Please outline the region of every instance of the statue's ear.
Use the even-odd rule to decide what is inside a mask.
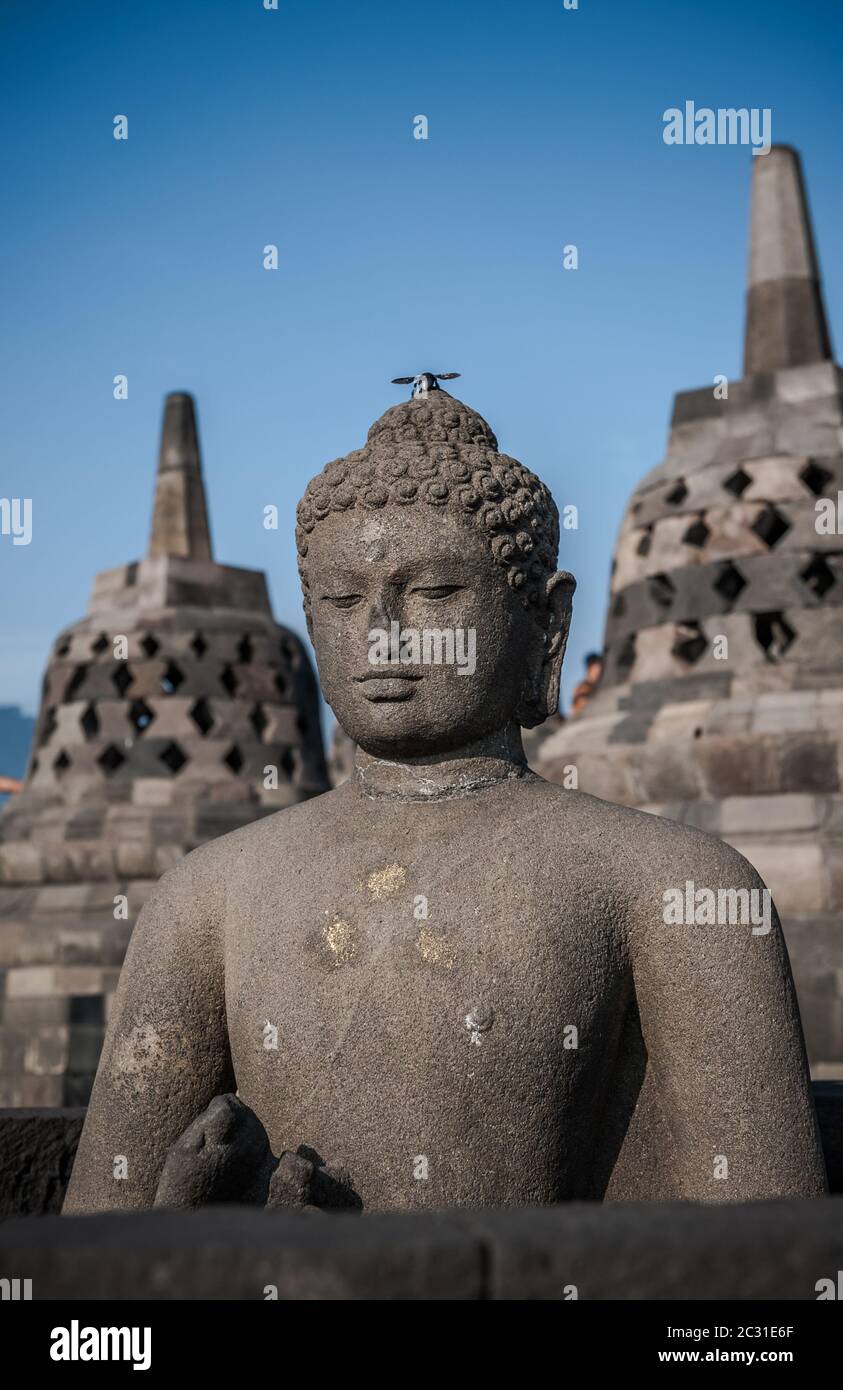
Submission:
[[[516,717],[523,728],[535,727],[556,711],[558,705],[561,670],[567,642],[572,612],[572,599],[577,583],[569,572],[557,572],[546,582],[545,599],[547,619],[543,637],[543,646],[539,651],[534,668],[530,673],[524,695]]]

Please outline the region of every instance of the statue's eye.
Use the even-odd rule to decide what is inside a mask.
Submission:
[[[347,595],[322,595],[323,601],[327,602],[338,608],[346,609],[352,607],[359,602],[362,596],[357,594],[351,594]]]
[[[428,598],[437,599],[442,599],[448,597],[462,589],[464,586],[457,584],[445,584],[434,586],[419,586],[414,588],[412,592],[420,594]]]

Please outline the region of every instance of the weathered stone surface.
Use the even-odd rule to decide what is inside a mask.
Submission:
[[[800,790],[823,790],[835,786],[837,781],[837,762],[828,758],[828,746],[821,740],[802,737],[784,742],[769,734],[762,736],[756,732],[722,737],[713,714],[711,736],[707,727],[696,748],[686,750],[686,756],[695,758],[703,770],[706,795],[717,798],[735,795],[769,795]],[[726,710],[726,719],[737,724],[742,723],[745,716]],[[803,750],[806,755],[807,767],[798,760]]]
[[[819,361],[809,365],[781,369],[774,374],[775,390],[779,400],[789,405],[800,404],[805,402],[839,395],[842,387],[841,370],[831,359],[831,353],[827,352],[825,361]]]
[[[460,1300],[485,1298],[487,1288],[481,1239],[447,1217],[386,1214],[364,1219],[349,1215],[317,1216],[231,1207],[187,1213],[169,1212],[5,1223],[0,1229],[0,1258],[33,1280],[33,1297],[254,1299],[351,1300]],[[125,1243],[122,1261],[116,1255],[121,1241]]]
[[[542,1212],[471,1213],[470,1230],[483,1236],[489,1268],[489,1299],[563,1299],[575,1289],[579,1299],[814,1299],[818,1267],[827,1272],[843,1234],[838,1224],[843,1216],[843,1199],[814,1203],[737,1205],[724,1212],[687,1204],[631,1204],[616,1208],[581,1206]],[[707,1228],[706,1216],[714,1219]]]
[[[724,798],[721,804],[719,821],[720,833],[726,836],[754,831],[773,832],[818,831],[823,817],[823,804],[819,798],[804,794],[791,794],[773,798],[752,796]]]
[[[795,150],[779,145],[754,166],[744,371],[746,377],[825,361],[832,356],[799,157]]]
[[[520,1300],[675,1299],[816,1300],[818,1279],[833,1278],[843,1263],[843,1198],[814,1202],[735,1204],[724,1210],[693,1204],[634,1204],[610,1209],[583,1203],[549,1210],[473,1211],[314,1218],[305,1214],[259,1212],[249,1208],[213,1209],[192,1213],[155,1212],[6,1222],[0,1229],[0,1261],[33,1282],[34,1299],[379,1300]]]
[[[82,1108],[73,1110],[0,1110],[0,1217],[42,1215],[60,1212],[77,1148],[85,1113]]]

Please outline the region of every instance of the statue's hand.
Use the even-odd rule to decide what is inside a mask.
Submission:
[[[217,1095],[207,1108],[183,1133],[168,1151],[154,1200],[154,1207],[182,1208],[221,1203],[265,1204],[271,1172],[275,1165],[266,1131],[257,1116],[233,1094]]]
[[[189,1208],[222,1203],[257,1205],[273,1209],[324,1210],[361,1210],[362,1204],[345,1169],[325,1165],[317,1153],[303,1145],[295,1152],[285,1150],[277,1161],[273,1156],[266,1131],[255,1113],[233,1094],[218,1095],[169,1149],[155,1195],[154,1207]]]
[[[302,1145],[295,1153],[288,1150],[282,1153],[270,1179],[266,1207],[271,1208],[296,1208],[311,1211],[340,1210],[361,1210],[362,1204],[353,1188],[350,1176],[344,1168],[325,1165],[313,1151]]]

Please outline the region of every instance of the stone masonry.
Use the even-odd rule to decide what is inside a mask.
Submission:
[[[817,1076],[843,1076],[843,538],[838,502],[843,484],[843,374],[833,362],[798,154],[778,146],[754,161],[744,380],[730,382],[725,400],[711,386],[677,395],[666,459],[644,479],[631,498],[617,543],[606,628],[606,670],[599,692],[584,711],[542,744],[534,764],[541,775],[562,781],[575,765],[580,790],[677,819],[723,837],[751,861],[768,884],[784,921],[810,1056]],[[838,519],[826,535],[819,511],[833,507]]]
[[[316,685],[307,655],[297,636],[274,622],[264,573],[214,563],[192,398],[177,392],[166,403],[148,558],[96,576],[87,617],[60,633],[48,662],[26,783],[0,819],[0,1106],[49,1106],[85,1104],[96,1069],[108,1008],[136,915],[159,876],[196,845],[279,808],[305,799],[327,788]]]

